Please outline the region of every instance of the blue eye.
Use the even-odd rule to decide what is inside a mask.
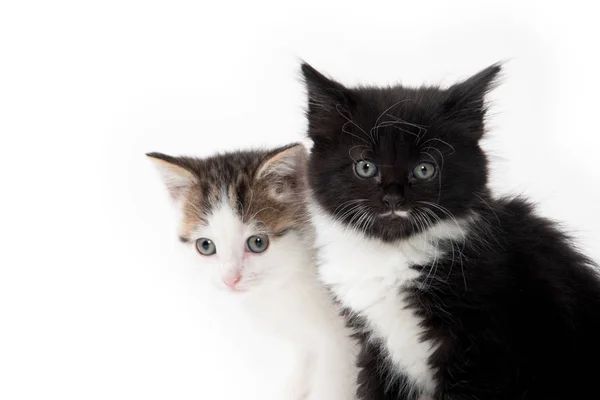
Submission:
[[[356,162],[354,166],[355,173],[360,177],[366,179],[374,177],[377,174],[378,170],[377,166],[372,162],[368,160],[361,160]]]
[[[413,169],[412,174],[416,179],[423,180],[431,179],[435,175],[436,171],[434,164],[427,162],[419,162]]]
[[[196,241],[196,247],[199,253],[203,255],[208,256],[212,255],[216,253],[216,247],[213,241],[207,238],[201,238]]]
[[[254,253],[260,253],[264,252],[267,248],[269,244],[269,240],[266,236],[258,235],[256,236],[251,236],[247,241],[247,246],[250,251]]]

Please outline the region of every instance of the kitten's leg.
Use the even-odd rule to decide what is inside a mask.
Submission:
[[[313,355],[308,353],[303,353],[300,357],[299,361],[297,364],[291,377],[285,386],[282,399],[291,400],[309,400],[310,386],[313,373]]]
[[[331,354],[331,352],[321,351],[315,357],[314,367],[308,400],[352,400],[356,399],[356,374],[354,370],[354,360],[345,354]]]

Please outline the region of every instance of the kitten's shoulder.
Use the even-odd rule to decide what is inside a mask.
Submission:
[[[530,236],[534,234],[545,236],[563,236],[564,234],[560,231],[560,227],[559,223],[543,216],[538,213],[534,202],[524,197],[519,196],[515,197],[502,197],[494,200],[489,208],[493,214],[494,222],[498,222],[501,229],[512,235],[516,235],[520,232],[525,235]]]
[[[491,208],[495,209],[507,216],[511,217],[522,218],[527,216],[531,217],[535,217],[535,203],[523,196],[503,196],[493,200],[493,205]]]
[[[522,252],[531,256],[537,255],[543,258],[555,256],[555,260],[561,259],[566,264],[575,264],[592,266],[595,264],[579,250],[576,239],[570,235],[564,225],[557,221],[540,215],[536,209],[535,203],[528,199],[521,197],[504,197],[494,201],[489,210],[493,210],[493,215],[489,216],[488,221],[498,222],[499,234],[504,237],[505,241],[512,243],[512,249]]]

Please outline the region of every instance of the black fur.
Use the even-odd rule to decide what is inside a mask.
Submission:
[[[364,231],[366,235],[389,243],[407,237],[440,220],[476,216],[463,244],[441,243],[451,255],[436,265],[413,266],[422,272],[420,284],[410,288],[410,306],[424,319],[425,339],[431,339],[440,345],[428,362],[437,370],[435,400],[516,399],[522,400],[600,398],[600,390],[595,380],[600,368],[595,364],[600,358],[600,283],[594,264],[574,247],[571,240],[552,222],[536,215],[531,205],[522,198],[493,198],[488,188],[488,161],[478,142],[484,133],[485,95],[494,85],[501,66],[494,65],[465,81],[446,89],[434,87],[408,88],[398,86],[383,88],[364,87],[348,88],[327,78],[305,63],[302,68],[309,92],[308,116],[310,136],[314,144],[308,167],[310,185],[319,204],[337,218]],[[365,341],[369,330],[360,317],[349,320],[358,330],[362,343],[359,397],[363,400],[415,399],[418,395],[405,390],[408,377],[400,375],[388,362],[384,344]],[[380,214],[389,209],[381,198],[392,193],[399,202],[398,209],[411,211],[410,218],[376,218],[365,221],[361,214]],[[352,169],[356,160],[367,159],[379,166],[376,178],[360,179]],[[416,180],[410,170],[421,160],[434,163],[437,173],[431,180]],[[362,208],[343,207],[352,199],[366,199]]]

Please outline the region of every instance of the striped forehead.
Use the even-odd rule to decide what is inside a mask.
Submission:
[[[201,165],[197,166],[196,173],[198,182],[192,187],[186,197],[180,231],[181,239],[189,238],[198,226],[207,226],[213,221],[209,218],[217,211],[227,207],[243,223],[260,232],[276,234],[284,230],[298,225],[302,223],[300,215],[302,208],[298,204],[281,202],[270,194],[270,181],[255,179],[255,174],[262,162],[262,156],[245,154],[236,154],[228,157],[219,157],[203,160]]]

